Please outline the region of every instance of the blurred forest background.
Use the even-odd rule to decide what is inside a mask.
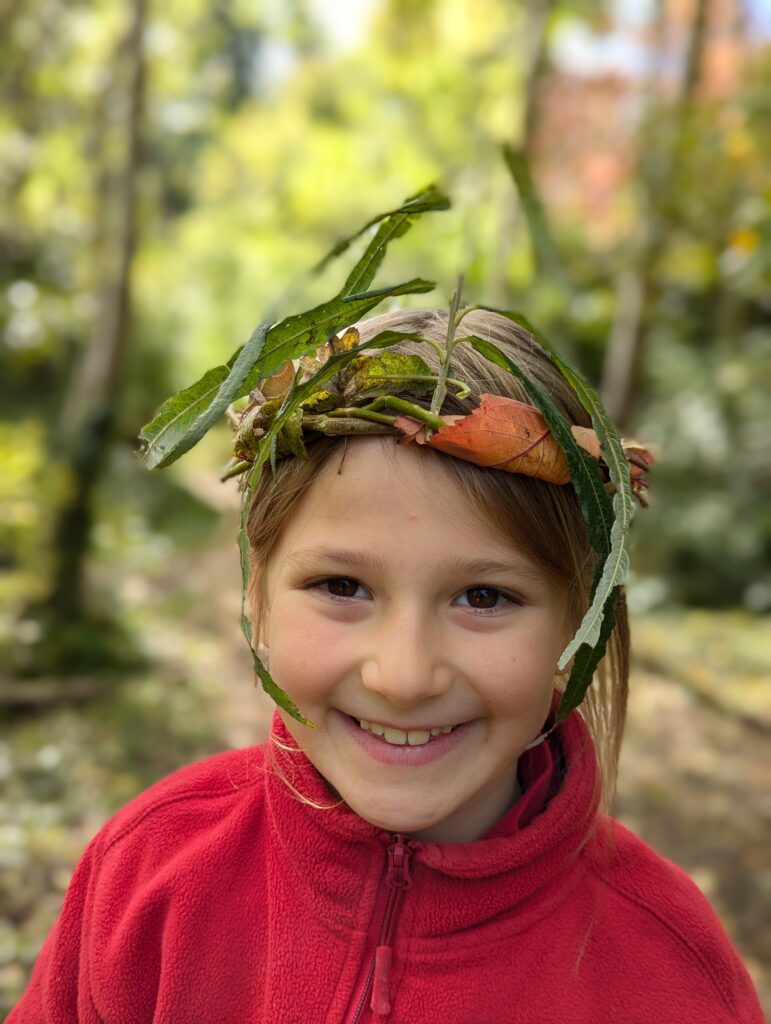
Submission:
[[[315,278],[304,273],[340,238],[435,180],[454,198],[452,211],[426,215],[389,253],[383,279],[435,278],[437,293],[408,300],[445,306],[458,272],[466,272],[465,299],[521,309],[596,382],[618,424],[657,449],[651,508],[638,517],[631,601],[636,654],[631,711],[618,798],[618,816],[691,874],[716,906],[771,1009],[769,798],[771,546],[771,414],[771,10],[765,0],[170,0],[162,5],[145,0],[4,0],[0,5],[0,568],[0,1012],[18,998],[81,850],[105,818],[140,789],[186,761],[264,737],[271,708],[252,684],[248,654],[239,635],[235,487],[217,479],[229,453],[225,425],[169,471],[148,475],[136,457],[138,432],[165,397],[229,357],[268,312],[282,317],[334,294],[346,271],[346,256]]]

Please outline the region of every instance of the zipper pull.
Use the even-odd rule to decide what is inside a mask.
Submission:
[[[391,887],[405,890],[411,886],[412,880],[409,871],[409,865],[412,852],[406,845],[401,835],[397,835],[397,841],[388,848],[388,870],[385,882]]]
[[[376,949],[371,1004],[371,1008],[377,1016],[387,1016],[391,1011],[390,994],[390,972],[393,956],[391,945],[396,919],[398,907],[406,891],[412,884],[409,868],[412,851],[405,845],[402,835],[397,835],[397,841],[388,848],[388,869],[385,882],[392,890],[381,932],[381,942]]]
[[[392,960],[392,948],[386,944],[376,948],[371,1007],[374,1013],[379,1016],[387,1016],[391,1011],[390,996],[390,971]]]

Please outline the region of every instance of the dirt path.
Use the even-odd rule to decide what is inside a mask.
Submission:
[[[761,993],[767,1013],[771,1013],[771,834],[771,766],[768,755],[769,739],[737,720],[708,707],[677,684],[647,673],[635,671],[627,732],[620,767],[617,816],[663,855],[681,866],[706,894],[739,949]]]

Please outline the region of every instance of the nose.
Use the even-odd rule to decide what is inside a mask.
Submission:
[[[383,696],[392,705],[399,708],[409,708],[429,698],[439,696],[451,687],[454,674],[443,650],[441,632],[429,620],[429,616],[422,616],[413,610],[406,608],[401,610],[395,609],[384,615],[373,632],[367,654],[362,663],[361,674],[364,687]]]

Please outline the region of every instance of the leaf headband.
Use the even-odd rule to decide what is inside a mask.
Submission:
[[[635,500],[644,505],[645,472],[654,459],[640,444],[622,442],[591,386],[540,340],[521,314],[491,309],[527,329],[543,347],[591,417],[593,429],[572,426],[543,391],[492,342],[474,335],[455,337],[465,315],[475,308],[460,308],[460,284],[452,298],[445,346],[416,334],[387,330],[362,344],[357,330],[349,327],[387,297],[433,290],[434,283],[418,278],[399,285],[368,291],[390,242],[404,234],[421,213],[449,208],[448,198],[432,185],[395,209],[370,220],[360,231],[338,243],[316,270],[347,249],[356,238],[377,224],[378,228],[338,294],[324,304],[276,323],[262,323],[226,364],[209,370],[199,381],[165,401],[155,419],[141,430],[144,463],[151,469],[169,465],[195,445],[236,400],[250,397],[240,416],[230,413],[237,426],[233,457],[223,478],[240,475],[243,480],[239,542],[243,589],[241,622],[261,684],[278,705],[305,725],[314,726],[276,684],[254,650],[246,599],[249,577],[249,548],[246,525],[250,499],[266,465],[284,457],[306,457],[305,442],[318,436],[392,434],[403,444],[422,444],[485,467],[533,476],[555,484],[573,484],[597,559],[587,612],[559,661],[559,669],[573,662],[553,728],[581,703],[613,630],[617,600],[629,566],[627,539]],[[464,399],[470,389],[450,376],[453,347],[464,342],[518,378],[532,406],[494,395],[481,395],[479,406],[466,416],[439,415],[448,387]],[[438,375],[419,357],[387,350],[407,339],[432,345],[442,358]],[[406,399],[406,395],[432,394],[429,410]]]

